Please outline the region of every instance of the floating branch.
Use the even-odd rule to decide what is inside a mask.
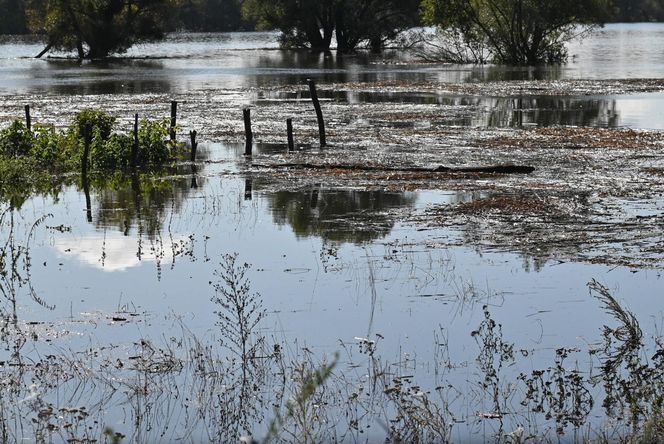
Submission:
[[[474,173],[497,174],[529,174],[535,171],[535,167],[516,165],[498,165],[471,167],[453,167],[439,166],[435,168],[413,167],[396,167],[376,166],[353,164],[322,164],[300,163],[281,163],[283,164],[265,165],[254,165],[255,167],[272,168],[333,170],[365,171],[369,172],[373,171],[380,172],[388,171],[401,172],[434,173]]]

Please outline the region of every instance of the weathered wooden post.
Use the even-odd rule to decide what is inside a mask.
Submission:
[[[89,124],[84,125],[84,148],[82,160],[81,172],[83,180],[87,180],[88,165],[88,161],[91,142],[91,128]]]
[[[294,151],[294,141],[293,134],[292,119],[288,117],[287,122],[287,129],[288,147],[288,151],[290,152]]]
[[[172,101],[171,104],[171,108],[170,129],[170,140],[175,142],[176,138],[176,129],[175,129],[177,121],[177,101]]]
[[[197,131],[194,130],[190,132],[191,149],[190,160],[192,162],[194,162],[196,157],[197,147],[197,140],[196,142],[197,135]]]
[[[190,161],[192,162],[191,167],[191,172],[192,176],[191,183],[191,188],[193,189],[198,188],[197,179],[196,174],[197,176],[197,167],[195,163],[196,154],[197,150],[197,140],[196,142],[197,135],[197,131],[193,130],[194,131],[190,131],[191,150],[190,157]]]
[[[251,116],[249,107],[248,108],[243,109],[244,124],[246,140],[245,147],[245,156],[251,156],[252,154],[253,136],[251,126]]]
[[[325,126],[322,112],[317,94],[315,83],[312,79],[306,79],[309,86],[311,97],[316,113],[318,122],[319,130],[320,146],[322,147],[326,146]]]
[[[137,167],[138,161],[139,139],[138,132],[138,121],[139,115],[135,113],[133,136],[134,134],[134,139],[132,147],[131,156],[131,168],[134,169]]]
[[[30,132],[31,128],[31,122],[30,109],[30,105],[25,105],[25,113],[26,127]]]
[[[252,200],[252,188],[253,182],[252,184],[252,179],[245,179],[245,184],[244,201],[248,201]]]

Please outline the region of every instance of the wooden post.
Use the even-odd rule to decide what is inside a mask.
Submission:
[[[287,129],[288,147],[288,151],[290,152],[294,151],[294,141],[293,134],[292,119],[288,117],[287,122]]]
[[[177,101],[172,101],[171,104],[171,109],[170,130],[170,140],[175,142],[176,138],[176,131],[175,129],[177,121]]]
[[[131,165],[132,169],[136,169],[138,162],[139,139],[138,136],[138,119],[139,115],[135,113],[134,128],[133,132],[134,136],[134,141],[132,146],[131,159]]]
[[[84,128],[84,150],[82,160],[81,172],[83,180],[87,180],[88,162],[90,148],[91,142],[91,128],[88,123]]]
[[[318,98],[315,83],[312,79],[306,79],[309,86],[311,97],[316,113],[318,122],[319,130],[320,146],[325,148],[326,144],[325,126],[322,112]]]
[[[244,123],[246,139],[245,150],[245,156],[251,156],[252,154],[253,136],[251,126],[251,117],[249,108],[245,108],[243,111]]]
[[[196,139],[197,135],[197,131],[193,130],[195,131],[190,131],[191,148],[190,161],[193,162],[195,161],[197,149],[197,143]]]
[[[245,179],[245,185],[244,200],[247,201],[252,200],[252,179]]]
[[[25,105],[25,110],[26,128],[30,131],[31,129],[31,122],[30,109],[30,105]]]

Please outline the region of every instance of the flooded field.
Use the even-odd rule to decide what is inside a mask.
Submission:
[[[664,119],[664,57],[651,50],[664,42],[663,25],[611,25],[572,49],[570,64],[555,68],[525,69],[424,64],[401,52],[343,57],[276,50],[276,34],[175,35],[163,43],[133,48],[128,58],[80,65],[68,59],[32,60],[40,43],[14,40],[0,42],[0,127],[23,115],[23,105],[31,104],[33,121],[62,128],[84,107],[103,108],[129,129],[135,113],[152,118],[168,117],[171,100],[178,101],[179,141],[196,129],[201,146],[195,162],[181,162],[166,174],[136,177],[54,178],[53,189],[36,194],[17,191],[0,199],[0,287],[2,291],[0,424],[3,440],[94,442],[123,437],[126,442],[237,442],[241,437],[290,442],[559,442],[636,440],[661,432],[664,312],[661,304],[664,261]],[[306,78],[316,79],[326,124],[328,145],[322,148]],[[252,107],[253,156],[245,157],[242,108]],[[293,118],[296,150],[288,152],[285,127]]]

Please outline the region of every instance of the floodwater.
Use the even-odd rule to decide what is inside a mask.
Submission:
[[[275,407],[297,398],[297,371],[283,370],[339,357],[325,397],[311,401],[312,414],[287,419],[285,440],[374,442],[428,427],[413,420],[422,412],[430,414],[428,425],[446,429],[445,435],[432,441],[475,442],[514,440],[519,431],[548,440],[572,441],[631,431],[605,409],[604,326],[620,326],[588,284],[597,279],[640,322],[645,350],[652,355],[664,320],[662,304],[662,249],[647,250],[651,265],[619,265],[556,253],[556,244],[525,248],[520,237],[492,243],[472,241],[475,227],[433,226],[410,216],[487,199],[513,182],[479,178],[465,186],[392,187],[354,182],[347,186],[334,179],[297,177],[297,169],[276,178],[251,166],[226,121],[214,122],[224,111],[249,103],[265,115],[308,102],[308,93],[281,87],[301,85],[307,77],[329,85],[320,94],[334,128],[359,122],[367,133],[378,120],[343,114],[348,107],[378,106],[397,111],[442,113],[432,126],[495,129],[566,127],[662,129],[663,93],[499,96],[463,95],[446,92],[357,91],[342,85],[371,82],[432,83],[441,86],[456,83],[662,78],[664,57],[653,50],[664,43],[664,25],[610,25],[571,49],[571,63],[560,68],[516,69],[420,64],[398,54],[342,56],[276,50],[276,34],[174,35],[165,42],[132,48],[125,59],[81,64],[67,59],[30,60],[41,44],[14,39],[0,43],[0,100],[15,107],[2,112],[3,123],[28,100],[41,118],[62,125],[83,103],[127,114],[136,105],[152,111],[170,95],[185,101],[181,126],[201,129],[202,145],[196,164],[183,163],[172,175],[108,187],[91,186],[88,197],[76,180],[47,195],[30,196],[15,209],[3,204],[2,241],[12,252],[23,245],[19,277],[3,273],[3,371],[2,420],[10,439],[97,439],[106,424],[132,441],[233,441],[248,433],[264,437]],[[222,371],[203,371],[198,357],[213,350],[226,360],[228,377],[237,378],[248,370],[233,363],[239,355],[230,325],[218,315],[229,308],[215,300],[214,283],[223,283],[223,255],[235,253],[246,264],[252,298],[266,313],[252,332],[273,350],[276,369],[250,368],[251,382],[261,386],[247,396],[242,382],[215,379]],[[635,219],[662,217],[662,196],[631,203]],[[529,377],[540,370],[564,392],[527,391]],[[257,162],[283,155],[284,146],[271,140],[255,145]],[[298,151],[307,155],[344,155],[345,145],[323,152],[310,136]],[[618,255],[628,242],[618,237],[606,247]],[[240,407],[224,417],[223,405],[238,399]],[[372,146],[367,155],[393,155],[390,139],[385,153]],[[198,109],[227,99],[227,110]],[[582,242],[577,249],[591,259],[597,252]],[[655,152],[647,167],[663,166]],[[579,389],[574,375],[582,375],[587,384]],[[188,348],[195,338],[208,346]],[[53,355],[69,365],[56,368]],[[410,126],[391,128],[409,135]],[[259,121],[257,130],[272,131]],[[636,245],[649,248],[644,237]]]

